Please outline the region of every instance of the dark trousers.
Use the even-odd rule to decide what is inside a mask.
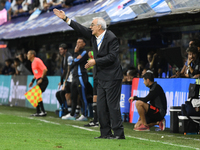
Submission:
[[[97,110],[99,119],[101,136],[104,136],[109,135],[112,133],[111,128],[114,132],[114,135],[117,136],[124,136],[124,131],[123,122],[121,117],[120,106],[120,100],[121,90],[122,80],[106,81],[99,80],[98,82],[97,93]]]
[[[56,93],[56,97],[61,107],[63,105],[65,107],[66,107],[65,104],[66,100],[65,95],[67,92],[65,90],[61,90],[57,92]]]
[[[87,116],[86,110],[87,112],[87,106],[86,91],[86,86],[88,81],[88,77],[87,75],[83,75],[85,76],[73,77],[73,80],[71,84],[71,95],[72,105],[71,116],[74,116],[76,110],[78,95],[80,95],[82,106],[82,110],[83,110],[82,114],[85,116]]]
[[[40,89],[41,89],[42,93],[46,90],[47,87],[49,82],[47,77],[45,76],[42,81],[39,85]],[[40,113],[41,111],[45,112],[44,106],[43,105],[43,101],[42,101],[40,102],[39,102],[37,107],[36,108],[37,113]],[[38,78],[37,81],[39,80]]]

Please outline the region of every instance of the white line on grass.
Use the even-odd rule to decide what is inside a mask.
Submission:
[[[61,124],[54,122],[45,120],[32,117],[25,117],[26,118],[36,120],[47,123],[59,125]],[[23,117],[24,118],[24,116],[20,116]]]
[[[131,136],[127,136],[126,134],[126,137],[128,137],[140,140],[148,141],[157,143],[161,143],[166,145],[170,145],[178,147],[188,148],[198,150],[200,150],[199,148],[192,147],[183,145],[173,144],[172,143],[164,142],[157,140],[153,140],[142,138]],[[90,129],[74,125],[66,124],[66,125],[81,129],[89,131],[100,132],[92,129]],[[26,118],[38,120],[43,122],[48,123],[59,125],[61,124],[57,123],[41,119],[37,119],[28,117]],[[153,134],[155,133],[150,133]],[[185,139],[187,138],[182,138]],[[148,134],[150,134],[149,132]]]
[[[5,123],[0,123],[0,125],[3,124],[31,124],[29,123],[18,123],[12,122],[9,122]]]
[[[146,133],[148,134],[161,135],[161,136],[172,137],[173,136],[177,138],[184,139],[188,139],[198,141],[200,141],[200,139],[194,138],[184,137],[172,135],[163,134],[159,133],[161,134],[157,133]]]
[[[131,136],[125,136],[128,137],[140,140],[148,141],[156,143],[161,143],[166,145],[170,145],[178,147],[188,148],[192,149],[199,150],[199,148],[192,147],[183,145],[174,144],[166,142],[164,142],[157,140],[153,140],[142,138]],[[83,129],[84,130],[91,131],[100,132],[95,130],[94,130],[82,127],[78,126],[72,125],[67,124],[67,125],[72,126],[76,128]]]
[[[199,150],[199,148],[192,147],[183,145],[174,144],[166,142],[164,142],[157,140],[153,140],[142,138],[131,136],[125,136],[128,137],[141,140],[153,142],[157,143],[161,143],[166,145],[170,145],[178,147],[190,148],[191,149]]]
[[[87,128],[74,125],[70,125],[71,126],[75,127],[76,128],[83,129],[89,131],[94,131],[96,130],[89,129]],[[69,125],[70,124],[67,124],[65,125]],[[97,130],[96,132],[98,132]]]

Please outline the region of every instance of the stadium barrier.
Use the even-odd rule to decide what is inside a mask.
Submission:
[[[34,75],[22,76],[1,75],[0,75],[0,104],[2,105],[6,105],[24,107],[33,108],[33,107],[25,97],[24,95],[30,88],[28,87]],[[47,88],[43,94],[42,92],[43,103],[44,101],[44,106],[47,111],[54,111],[60,107],[55,95],[58,90],[61,90],[59,89],[58,88],[58,84],[60,81],[60,76],[48,76],[49,82]],[[91,76],[89,76],[89,83],[90,81],[92,85],[93,80]],[[35,82],[32,87],[36,85],[36,82]]]
[[[24,95],[29,89],[28,86],[34,76],[22,76],[0,75],[0,104],[5,105],[18,106],[23,107],[34,108],[26,99]],[[167,113],[165,117],[166,121],[166,127],[169,128],[170,126],[170,106],[181,106],[187,100],[189,84],[191,83],[195,83],[196,79],[177,78],[173,79],[162,79],[156,78],[155,81],[162,86],[167,98]],[[136,123],[138,119],[139,115],[138,116],[137,110],[135,106],[135,102],[129,104],[128,100],[130,96],[144,97],[148,94],[149,90],[143,83],[143,78],[134,78],[131,85],[122,85],[122,88],[120,104],[122,114],[129,112],[129,123]],[[58,84],[60,81],[60,76],[48,76],[49,84],[46,90],[42,95],[45,109],[49,111],[54,111],[59,108],[59,104],[56,99],[55,94],[58,90]],[[93,86],[92,82],[93,82],[92,76],[89,76],[89,81]],[[34,83],[33,87],[36,84]]]

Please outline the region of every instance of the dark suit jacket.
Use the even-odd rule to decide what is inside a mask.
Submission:
[[[123,78],[122,70],[119,59],[119,45],[117,37],[110,31],[108,29],[105,34],[99,50],[98,51],[97,46],[96,37],[92,35],[92,31],[89,29],[72,20],[71,21],[70,26],[76,31],[86,38],[91,40],[93,47],[94,58],[96,62],[96,71],[98,79],[106,81],[121,79]]]

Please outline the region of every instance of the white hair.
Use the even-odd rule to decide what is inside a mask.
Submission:
[[[102,26],[100,27],[104,30],[106,30],[107,26],[106,21],[101,17],[96,17],[94,18],[93,19],[93,20],[97,19],[97,24]]]

